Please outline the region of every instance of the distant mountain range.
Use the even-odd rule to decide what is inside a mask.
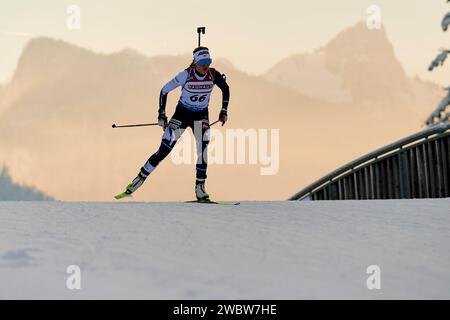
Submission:
[[[415,112],[421,113],[424,106],[433,95],[442,95],[439,88],[434,84],[417,79],[408,78],[402,66],[395,56],[393,45],[389,42],[384,27],[379,30],[369,30],[365,23],[361,22],[342,31],[326,45],[317,49],[313,53],[292,55],[273,66],[264,76],[271,82],[291,88],[300,93],[312,98],[316,98],[337,104],[346,103],[360,104],[362,106],[372,103],[388,103],[397,102],[406,112],[411,105]]]
[[[21,186],[13,182],[6,168],[4,166],[0,171],[0,201],[36,201],[53,200],[52,198],[44,194],[33,187]]]
[[[385,30],[369,30],[360,23],[341,32],[327,44],[310,54],[293,55],[281,61],[264,75],[254,76],[238,70],[227,59],[214,58],[213,67],[226,74],[231,90],[229,121],[224,128],[280,128],[280,172],[274,176],[259,176],[259,166],[210,166],[208,185],[211,193],[227,199],[285,199],[303,186],[345,162],[420,129],[425,118],[445,94],[437,85],[407,77],[386,36]],[[191,55],[148,57],[129,49],[106,55],[50,38],[36,38],[29,42],[21,55],[13,78],[0,93],[0,161],[4,161],[15,179],[34,185],[61,200],[110,200],[112,195],[122,190],[147,159],[158,147],[162,132],[160,128],[152,127],[125,129],[112,129],[110,124],[154,122],[157,116],[159,92],[163,84],[191,63]],[[167,159],[134,198],[138,200],[176,200],[193,198],[194,165],[177,167]],[[214,90],[210,106],[210,119],[215,121],[220,110],[220,90]],[[167,111],[171,116],[179,94],[177,89],[168,96]]]

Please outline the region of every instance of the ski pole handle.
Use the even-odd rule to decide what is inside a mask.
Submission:
[[[118,125],[114,124],[113,123],[112,128],[116,128],[131,127],[148,126],[158,125],[158,123],[149,123],[145,124],[141,124],[125,125]]]

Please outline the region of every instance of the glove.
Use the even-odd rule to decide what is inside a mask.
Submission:
[[[168,125],[168,120],[165,111],[158,110],[158,125],[162,127],[164,130]]]
[[[227,111],[222,110],[219,115],[219,120],[222,124],[222,126],[225,124],[228,118],[227,113]]]
[[[210,128],[209,121],[210,120],[205,119],[203,120],[202,121],[202,131],[205,131]]]

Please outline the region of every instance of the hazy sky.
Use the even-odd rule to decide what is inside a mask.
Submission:
[[[410,76],[415,74],[446,86],[450,64],[431,73],[427,71],[428,64],[437,54],[440,47],[450,46],[450,31],[444,33],[440,26],[442,18],[450,9],[445,0],[381,0],[377,1],[359,0],[323,1],[301,0],[269,0],[185,1],[179,0],[163,1],[141,0],[75,0],[71,1],[51,0],[0,0],[0,83],[11,77],[21,51],[30,37],[43,35],[57,38],[102,52],[108,53],[128,47],[133,48],[147,55],[189,53],[197,44],[196,26],[205,25],[208,30],[201,43],[210,47],[213,57],[227,57],[236,67],[253,74],[263,73],[279,60],[291,54],[311,51],[324,44],[343,29],[365,19],[367,7],[372,4],[380,5],[382,12],[381,17],[389,38],[394,45],[396,54]],[[73,3],[81,8],[81,30],[70,30],[66,27],[67,7]]]

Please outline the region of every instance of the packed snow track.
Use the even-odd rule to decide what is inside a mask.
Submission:
[[[450,199],[430,200],[245,202],[237,206],[164,202],[0,202],[0,299],[24,298],[37,299],[96,299],[100,298],[151,299],[387,299],[399,298],[412,299],[450,299]],[[81,289],[68,289],[68,280],[77,273]],[[380,289],[373,289],[369,283],[379,283]],[[68,268],[75,265],[79,267],[79,273]]]

